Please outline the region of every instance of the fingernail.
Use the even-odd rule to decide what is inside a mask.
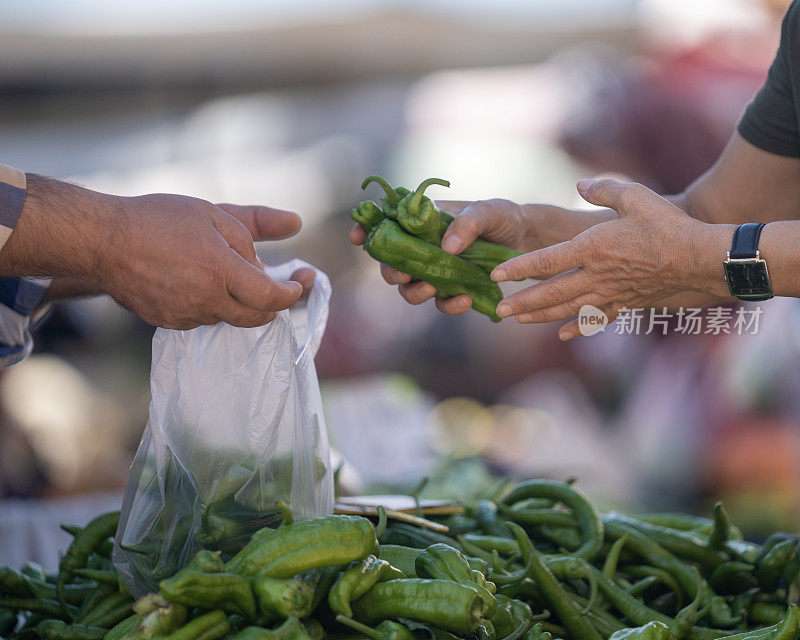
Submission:
[[[502,303],[498,305],[496,312],[497,311],[498,316],[502,317],[506,317],[511,315],[512,312],[510,304]]]
[[[576,186],[579,192],[585,192],[590,186],[594,184],[598,180],[590,179],[583,179],[578,181]]]
[[[464,240],[455,235],[450,235],[442,241],[441,248],[447,252],[453,254],[458,254],[466,248]]]
[[[558,336],[560,340],[565,342],[569,340],[573,337],[572,333],[568,331],[562,331],[564,332],[559,332]]]
[[[507,278],[507,274],[505,269],[495,268],[491,273],[492,280],[497,281],[505,281]]]
[[[462,309],[467,309],[470,305],[470,300],[467,298],[461,297],[458,302],[458,307]]]

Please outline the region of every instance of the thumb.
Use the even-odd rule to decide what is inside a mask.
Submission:
[[[227,289],[232,296],[242,303],[254,309],[265,311],[278,311],[290,307],[299,299],[303,292],[303,285],[295,281],[282,282],[273,280],[260,268],[254,266],[235,253],[229,251],[230,259],[227,282]]]
[[[452,254],[458,254],[475,242],[477,238],[492,230],[499,222],[499,211],[486,201],[476,201],[466,205],[454,219],[443,236],[441,244],[442,249]]]
[[[583,199],[592,204],[612,208],[622,216],[639,213],[647,209],[652,203],[652,198],[660,198],[655,193],[640,184],[621,182],[611,179],[602,179],[598,180],[587,179],[578,181],[576,186],[579,193]]]
[[[275,240],[287,238],[298,233],[302,225],[301,218],[297,213],[265,206],[251,205],[237,205],[225,203],[215,205],[235,218],[249,231],[254,241],[267,240]]]

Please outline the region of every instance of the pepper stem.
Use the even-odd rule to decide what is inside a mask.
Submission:
[[[385,532],[387,524],[387,516],[385,508],[380,505],[377,508],[377,512],[379,519],[377,526],[375,528],[375,532],[377,539]]]
[[[368,177],[363,181],[361,186],[362,190],[365,190],[369,184],[374,183],[378,184],[386,193],[387,199],[395,206],[401,199],[401,197],[389,183],[387,180],[380,176],[376,175],[373,175]]]
[[[283,501],[280,501],[275,504],[277,508],[283,517],[281,525],[289,525],[293,523],[293,513],[291,508]]]
[[[446,180],[437,178],[430,178],[423,181],[416,189],[408,203],[407,209],[412,215],[416,215],[422,198],[426,189],[430,186],[435,184],[446,187],[450,187],[450,182]]]
[[[374,640],[383,640],[384,634],[366,625],[356,621],[346,616],[340,614],[335,617],[336,621],[357,631]]]

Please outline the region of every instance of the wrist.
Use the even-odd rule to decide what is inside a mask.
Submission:
[[[104,248],[109,245],[103,237],[114,226],[109,224],[110,211],[119,205],[120,198],[91,191],[77,186],[34,174],[27,174],[27,194],[17,226],[0,253],[0,274],[16,276],[62,276],[80,278],[92,281],[107,268],[103,259]]]
[[[724,276],[723,263],[731,246],[733,236],[737,225],[729,224],[715,224],[699,222],[694,222],[689,232],[687,261],[684,263],[690,267],[684,270],[685,275],[684,290],[701,292],[720,297],[729,297],[730,293]]]

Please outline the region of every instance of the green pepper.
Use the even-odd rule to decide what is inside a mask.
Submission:
[[[616,584],[613,580],[603,575],[604,574],[581,559],[567,556],[559,556],[546,559],[546,568],[560,580],[588,579],[588,576],[593,574],[598,585],[604,596],[629,620],[635,624],[642,625],[654,620],[661,622],[669,626],[675,624],[673,619],[654,610],[638,600]]]
[[[381,222],[384,217],[395,220],[409,233],[435,246],[440,246],[443,235],[455,218],[435,205],[424,193],[425,189],[433,183],[449,187],[449,181],[433,178],[423,181],[414,193],[401,187],[395,189],[384,179],[379,176],[369,176],[362,185],[362,189],[372,182],[378,183],[387,194],[381,200],[383,211],[366,203],[362,203],[350,212],[352,219],[360,224],[368,233]],[[461,258],[477,265],[489,273],[499,264],[522,254],[506,246],[495,244],[479,238],[459,254]]]
[[[760,586],[763,590],[770,591],[776,589],[781,579],[784,568],[798,555],[798,539],[794,537],[789,538],[778,542],[758,561],[755,574]]]
[[[216,610],[198,617],[166,636],[161,637],[165,640],[215,640],[224,636],[228,633],[230,626],[227,617],[222,610]]]
[[[78,624],[69,625],[63,621],[59,620],[48,620],[40,622],[36,626],[36,632],[42,640],[101,640],[105,637],[107,630],[103,628]]]
[[[17,625],[18,621],[18,614],[12,610],[0,609],[0,636],[13,632]]]
[[[362,634],[367,638],[371,640],[415,640],[415,636],[411,630],[401,623],[389,620],[385,620],[379,624],[374,629],[368,626],[354,620],[351,617],[340,614],[336,616],[336,621],[349,627]]]
[[[208,609],[220,609],[227,612],[241,615],[251,621],[257,618],[255,597],[248,578],[231,573],[220,573],[208,574],[192,570],[183,569],[171,578],[160,582],[159,593],[168,601],[178,603],[188,607],[198,607]]]
[[[131,606],[132,602],[130,595],[118,592],[109,595],[99,603],[84,616],[80,618],[80,623],[84,625],[105,628],[107,629],[112,627],[122,620],[128,617],[132,612]]]
[[[413,193],[407,195],[398,203],[396,220],[400,226],[409,233],[427,242],[439,246],[441,239],[441,224],[440,211],[429,198],[424,196],[425,189],[433,184],[450,187],[449,181],[436,178],[430,178],[423,181]]]
[[[76,569],[84,568],[86,562],[102,541],[115,535],[119,522],[120,513],[118,511],[101,515],[93,520],[81,531],[77,532],[73,540],[59,564],[59,573],[57,583],[60,604],[64,613],[68,613],[65,591],[66,584],[70,581]]]
[[[702,590],[698,589],[693,601],[676,614],[673,624],[671,628],[674,635],[677,640],[683,640],[695,625],[698,619],[698,610],[704,594]],[[711,608],[711,603],[708,603],[708,607]]]
[[[726,555],[719,547],[723,546],[727,539],[728,534],[721,533],[717,535],[725,536],[725,540],[721,540],[713,547],[701,538],[689,532],[673,530],[657,525],[650,524],[622,514],[614,512],[603,517],[604,523],[611,522],[619,523],[633,528],[644,534],[651,540],[677,556],[684,558],[712,570],[726,560]],[[714,512],[719,514],[723,513],[719,509]]]
[[[321,567],[309,570],[297,575],[296,579],[302,580],[312,588],[314,593],[311,605],[311,613],[315,612],[320,604],[327,596],[331,588],[337,579],[343,567],[335,565],[325,567]]]
[[[370,183],[377,183],[385,191],[385,196],[380,199],[383,215],[391,219],[396,219],[398,205],[402,199],[411,193],[409,189],[402,187],[393,188],[385,179],[380,176],[368,176],[362,183],[361,187],[364,191]]]
[[[485,618],[490,619],[495,613],[497,606],[496,598],[489,589],[483,574],[476,572],[480,578],[475,575],[466,557],[458,550],[441,542],[427,547],[417,558],[415,562],[416,575],[422,578],[440,579],[448,580],[476,588],[483,601],[484,606],[482,613]]]
[[[666,624],[657,621],[653,621],[638,627],[623,629],[615,632],[610,636],[609,640],[675,640],[675,636],[672,631]]]
[[[378,558],[385,560],[390,564],[398,569],[408,578],[417,578],[415,566],[416,559],[423,549],[393,544],[381,544],[378,553]]]
[[[717,502],[713,509],[713,514],[714,524],[708,539],[708,546],[713,549],[719,549],[723,548],[730,538],[732,525],[728,514],[721,502]]]
[[[635,578],[641,578],[652,577],[672,591],[676,597],[676,607],[681,608],[684,597],[683,591],[680,585],[670,573],[662,569],[655,567],[640,565],[629,565],[625,567],[625,573]],[[604,572],[605,577],[613,577],[613,575],[608,575]]]
[[[502,539],[504,538],[513,543],[513,539],[506,525],[498,518],[498,509],[496,503],[490,500],[480,500],[476,506],[475,513],[478,524],[485,534]]]
[[[76,569],[73,574],[77,576],[100,583],[117,586],[119,578],[118,574],[112,570],[84,569]]]
[[[351,210],[350,216],[356,222],[368,233],[376,226],[386,218],[380,208],[373,201],[363,201]]]
[[[709,580],[712,587],[717,593],[726,594],[736,594],[747,591],[758,586],[758,581],[754,573],[755,567],[751,564],[738,561],[726,561],[717,566],[711,574]]]
[[[0,600],[0,609],[6,609],[14,611],[27,611],[33,613],[45,615],[49,618],[53,618],[62,619],[66,617],[70,618],[79,612],[77,608],[68,604],[66,606],[66,613],[58,601],[36,598],[6,598]]]
[[[495,310],[502,297],[502,292],[486,271],[458,256],[453,255],[406,232],[394,221],[386,219],[373,229],[367,237],[364,248],[373,258],[417,279],[424,280],[435,287],[439,297],[450,297],[467,294],[472,300],[474,309],[486,315],[495,322],[501,321]]]
[[[531,626],[533,623],[533,615],[528,604],[521,601],[499,593],[496,597],[497,604],[495,613],[489,618],[499,638],[505,637],[516,631],[522,621],[527,621]]]
[[[28,561],[23,566],[20,572],[32,580],[45,583],[50,581],[55,582],[56,577],[48,575],[44,567],[39,563]]]
[[[260,575],[277,578],[289,578],[306,570],[324,566],[340,565],[364,558],[374,550],[377,544],[374,528],[368,519],[357,516],[334,515],[312,520],[283,525],[275,529],[261,529],[253,537],[249,544],[226,564],[226,571],[245,576]]]
[[[100,584],[82,603],[78,612],[73,618],[73,622],[84,623],[85,618],[110,596],[119,592],[112,585]]]
[[[404,573],[393,567],[385,560],[377,558],[373,555],[369,555],[361,561],[354,563],[339,575],[338,579],[331,588],[328,595],[328,603],[333,612],[351,618],[352,614],[350,602],[362,596],[378,582],[405,577]]]
[[[475,588],[445,580],[406,579],[383,582],[376,584],[363,596],[351,604],[356,620],[372,624],[391,618],[407,618],[431,624],[455,633],[464,634],[473,632],[482,622],[483,601]]]
[[[122,640],[133,635],[139,627],[143,619],[143,615],[135,613],[120,622],[108,631],[105,636],[105,640]]]
[[[260,627],[251,626],[246,628],[234,635],[232,640],[311,640],[307,630],[297,617],[289,617],[278,627],[274,629],[268,629]]]
[[[183,568],[200,571],[206,573],[220,573],[224,571],[225,565],[222,559],[220,551],[214,551],[203,549],[198,552],[188,564]]]
[[[279,579],[259,576],[252,579],[252,587],[258,609],[262,617],[268,619],[278,616],[285,618],[294,616],[300,618],[306,617],[311,614],[314,600],[314,587],[309,583],[299,578],[289,579]]]
[[[519,484],[504,498],[504,504],[511,506],[516,502],[532,497],[549,499],[560,502],[569,508],[583,535],[584,541],[580,548],[575,551],[575,555],[590,561],[596,557],[602,547],[603,539],[603,522],[597,509],[581,491],[567,483],[563,483],[545,480],[530,480]]]
[[[523,561],[528,563],[530,575],[541,590],[549,605],[559,618],[574,640],[601,640],[600,635],[582,616],[553,574],[549,567],[545,565],[528,536],[519,524],[510,522],[508,524],[521,549],[523,556]],[[506,500],[511,503],[514,497],[532,497],[527,494],[527,487],[522,490],[518,487]]]
[[[420,550],[424,549],[433,544],[442,543],[458,548],[458,544],[450,537],[441,533],[427,529],[423,529],[407,524],[399,522],[393,522],[383,533],[380,537],[381,546],[394,545],[417,548]],[[393,566],[397,566],[393,562]]]
[[[137,627],[137,636],[148,638],[171,633],[183,625],[186,621],[188,614],[186,607],[178,603],[169,602],[155,594],[150,595],[156,596],[148,603],[141,599],[135,604],[135,610],[141,615],[140,623]]]
[[[748,620],[754,623],[771,625],[782,621],[785,615],[786,611],[781,605],[761,602],[754,602],[749,606],[748,615]]]
[[[796,604],[790,604],[787,609],[785,617],[781,622],[769,627],[765,627],[731,635],[724,636],[724,640],[800,640],[800,607]],[[702,637],[697,640],[707,640]]]
[[[40,580],[7,567],[0,568],[0,595],[18,598],[39,598],[53,600],[58,600],[57,588],[52,584]],[[65,602],[72,605],[80,605],[97,587],[93,584],[75,584],[64,587]]]

